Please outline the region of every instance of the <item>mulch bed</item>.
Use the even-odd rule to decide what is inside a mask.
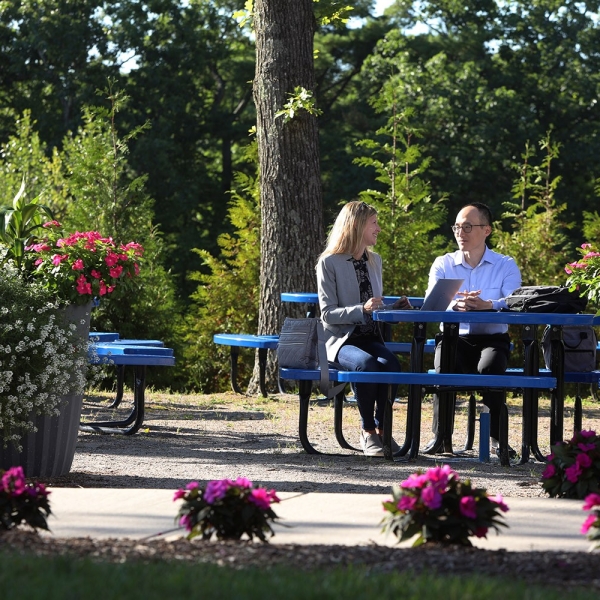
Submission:
[[[0,533],[0,552],[20,553],[39,556],[67,555],[99,561],[120,563],[128,561],[186,561],[194,563],[211,563],[236,569],[253,567],[268,569],[279,565],[303,570],[330,569],[353,565],[365,568],[372,572],[398,572],[431,573],[456,575],[477,573],[481,575],[502,577],[567,589],[583,587],[600,591],[599,553],[551,551],[539,552],[509,552],[504,550],[490,551],[476,548],[428,544],[415,548],[390,548],[374,545],[364,546],[273,544],[256,542],[210,541],[179,539],[174,540],[156,539],[140,540],[128,539],[53,538],[20,529]]]

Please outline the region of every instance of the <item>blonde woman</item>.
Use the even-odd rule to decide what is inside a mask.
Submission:
[[[376,244],[380,229],[376,209],[364,202],[354,201],[345,205],[340,212],[329,235],[326,248],[320,257],[317,266],[318,293],[322,320],[324,325],[328,360],[339,363],[345,369],[355,371],[401,371],[400,364],[396,356],[386,348],[377,323],[372,318],[373,311],[383,307],[382,268],[382,258],[370,249]],[[383,456],[382,435],[383,414],[387,397],[387,385],[361,383],[352,385],[361,417],[360,442],[366,456]],[[410,308],[410,304],[404,296],[395,303],[394,308]],[[393,440],[392,451],[396,452],[400,449]]]

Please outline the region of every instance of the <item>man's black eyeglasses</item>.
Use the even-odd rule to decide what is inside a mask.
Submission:
[[[474,224],[466,223],[461,226],[462,225],[454,225],[451,227],[452,231],[456,234],[457,233],[462,229],[465,233],[469,233],[471,232],[473,227],[485,227],[488,225],[486,224]]]

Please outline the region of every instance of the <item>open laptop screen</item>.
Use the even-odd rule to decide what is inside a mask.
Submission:
[[[438,279],[431,291],[424,300],[421,310],[438,311],[445,311],[448,307],[464,281],[464,279],[446,279]]]

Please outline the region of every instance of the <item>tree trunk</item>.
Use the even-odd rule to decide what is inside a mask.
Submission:
[[[314,92],[313,38],[315,27],[313,0],[254,0],[254,17],[256,40],[256,70],[254,84],[254,97],[257,114],[257,135],[260,173],[261,208],[261,295],[258,330],[262,335],[279,333],[285,315],[294,313],[293,305],[281,305],[280,292],[316,291],[315,265],[323,244],[322,195],[320,176],[317,118],[301,109],[286,123],[283,117],[275,117],[276,112],[282,109],[297,85]],[[267,367],[268,388],[275,389],[277,382],[276,357],[271,355]],[[248,393],[255,393],[259,371],[256,364]]]

